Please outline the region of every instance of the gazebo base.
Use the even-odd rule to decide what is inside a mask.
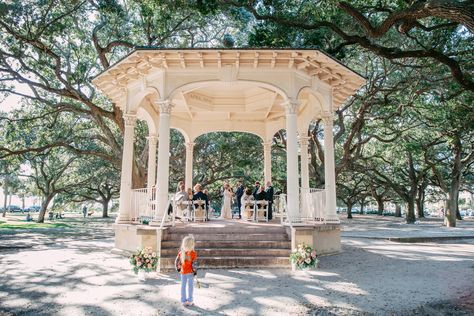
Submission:
[[[340,224],[298,224],[291,227],[282,225],[277,221],[266,223],[259,223],[230,220],[215,220],[208,222],[200,223],[196,222],[186,223],[178,223],[176,227],[166,228],[162,231],[157,227],[145,225],[123,224],[115,224],[115,247],[114,252],[128,255],[139,247],[150,247],[161,255],[161,269],[171,269],[182,238],[188,234],[194,234],[197,242],[196,247],[203,262],[203,267],[209,268],[236,267],[289,267],[288,255],[298,244],[303,242],[315,248],[319,255],[335,254],[341,251]]]
[[[299,224],[291,227],[287,226],[287,232],[291,239],[292,249],[295,249],[298,244],[304,243],[312,247],[317,251],[318,255],[323,255],[339,253],[341,250],[340,224]]]
[[[160,229],[156,227],[146,225],[126,224],[114,224],[115,236],[115,248],[116,252],[121,251],[125,254],[136,251],[140,247],[151,247],[155,252],[157,249],[157,233]]]

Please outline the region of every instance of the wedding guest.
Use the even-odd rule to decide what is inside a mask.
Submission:
[[[209,206],[209,201],[207,195],[202,192],[202,187],[200,183],[196,184],[194,188],[194,192],[195,192],[192,198],[193,201],[200,200],[204,200],[205,202],[205,207],[207,211]]]
[[[251,189],[247,187],[244,192],[244,193],[241,198],[241,210],[242,212],[246,209],[245,208],[246,203],[254,201],[254,196],[252,195],[252,191]]]
[[[177,208],[177,218],[180,218],[186,215],[184,213],[187,208],[188,208],[188,204],[183,202],[185,202],[189,201],[189,197],[188,193],[185,189],[185,187],[184,183],[180,185],[179,190],[175,195],[175,200]]]
[[[195,241],[193,235],[189,235],[183,238],[180,250],[175,260],[175,266],[177,271],[180,272],[181,278],[181,303],[185,306],[193,306],[193,285],[194,277],[197,273],[197,253],[195,250]],[[186,297],[186,286],[188,289],[188,294]]]
[[[265,190],[266,198],[267,202],[268,200],[268,220],[272,220],[272,209],[274,193],[274,189],[270,181],[267,181]]]
[[[253,192],[253,195],[256,200],[256,195],[260,188],[260,183],[261,182],[257,181],[256,180],[255,185]]]
[[[209,220],[209,213],[213,211],[211,205],[211,203],[208,189],[204,189],[203,192],[207,197],[208,199],[209,208],[207,213],[206,211],[206,216],[207,216],[206,220]]]
[[[263,187],[264,186],[259,186],[257,193],[255,195],[255,200],[258,201],[266,200],[266,193]],[[262,208],[262,205],[258,205],[258,208]]]
[[[242,205],[241,201],[242,197],[244,194],[244,188],[241,180],[239,180],[238,182],[237,180],[237,184],[236,195],[237,203],[239,214],[239,219],[241,219],[241,209]]]
[[[182,181],[179,181],[177,185],[176,192],[179,192],[182,185],[184,185],[184,181],[180,180]]]

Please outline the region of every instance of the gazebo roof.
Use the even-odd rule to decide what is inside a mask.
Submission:
[[[212,48],[192,48],[171,49],[152,47],[136,47],[133,51],[113,65],[96,76],[92,81],[105,95],[112,99],[116,96],[120,88],[126,86],[128,82],[138,79],[141,75],[145,75],[155,68],[164,70],[175,69],[200,69],[212,67],[221,68],[228,65],[232,65],[237,68],[246,67],[257,69],[275,69],[279,68],[294,69],[300,73],[310,76],[316,76],[320,80],[334,87],[334,101],[339,105],[356,92],[365,82],[365,78],[339,61],[316,49],[300,49],[284,48],[280,49],[268,48],[260,48],[256,49],[250,48],[224,48],[220,49]]]
[[[138,117],[147,121],[152,131],[156,131],[157,120],[159,113],[156,101],[168,99],[173,105],[171,116],[171,126],[180,130],[187,139],[191,140],[205,133],[213,131],[244,131],[253,133],[265,139],[271,138],[274,132],[285,126],[286,101],[297,100],[300,105],[297,110],[299,128],[304,129],[311,120],[321,118],[335,110],[360,88],[366,82],[363,77],[320,51],[312,49],[168,49],[148,47],[137,47],[136,49],[93,79],[93,83],[125,113],[137,113]]]

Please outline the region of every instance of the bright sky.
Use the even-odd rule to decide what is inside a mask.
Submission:
[[[0,107],[1,111],[5,111],[8,112],[12,110],[13,109],[18,108],[20,107],[21,97],[16,95],[11,94],[11,95],[6,98],[3,102],[0,102]],[[15,91],[19,92],[20,93],[27,94],[31,93],[31,91],[28,87],[27,85],[21,84],[15,84]]]

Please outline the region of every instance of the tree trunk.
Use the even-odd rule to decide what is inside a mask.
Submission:
[[[1,216],[5,217],[6,216],[7,208],[8,191],[8,186],[7,181],[4,181],[3,185],[4,193],[4,202],[3,215]]]
[[[383,215],[384,209],[384,203],[382,198],[376,198],[377,205],[378,209],[377,214],[379,215]]]
[[[44,220],[45,214],[49,204],[53,198],[55,194],[53,194],[46,196],[43,200],[42,205],[41,203],[41,208],[39,213],[37,222],[40,223],[44,223]]]
[[[360,214],[363,215],[364,213],[365,204],[365,200],[361,202],[360,205]]]
[[[422,190],[420,189],[418,193],[419,194],[417,200],[416,198],[416,202],[417,214],[419,218],[424,218],[424,201],[425,199],[424,190]],[[420,191],[424,191],[422,192]]]
[[[399,204],[395,204],[395,217],[401,217],[401,206]]]
[[[408,203],[407,204],[406,220],[407,224],[411,224],[415,223],[416,219],[415,214],[415,203],[414,199],[409,199]]]
[[[463,218],[461,216],[459,209],[459,192],[458,190],[458,195],[456,200],[458,201],[456,208],[456,219],[459,220],[463,220]]]
[[[352,219],[353,218],[352,213],[352,208],[353,204],[351,203],[347,203],[347,217],[348,219]]]
[[[454,148],[453,149],[454,154],[453,167],[451,174],[451,180],[448,195],[448,200],[445,221],[445,225],[448,227],[456,227],[456,212],[458,208],[458,202],[459,190],[461,181],[461,177],[462,161],[461,162],[462,149],[460,140],[458,138],[453,141]]]
[[[24,212],[25,208],[25,197],[22,197],[22,209]]]
[[[102,216],[103,218],[107,218],[108,216],[108,209],[109,201],[111,200],[106,200],[102,202],[103,209]]]

